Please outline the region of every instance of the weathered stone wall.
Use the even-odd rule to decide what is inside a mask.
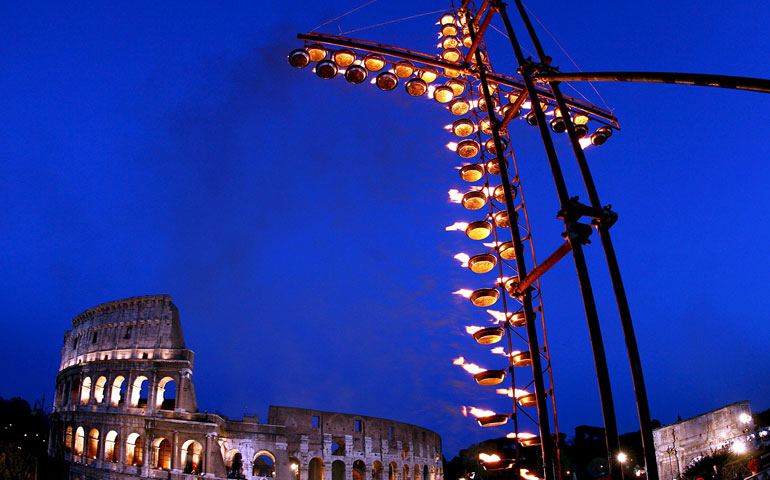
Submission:
[[[750,415],[750,406],[748,401],[734,403],[716,410],[654,430],[653,434],[660,480],[670,480],[681,477],[688,466],[701,457],[709,454],[724,446],[729,445],[731,441],[742,435],[745,425],[741,421],[741,414]]]
[[[72,331],[65,333],[60,371],[57,375],[49,454],[63,456],[70,463],[70,480],[157,478],[180,480],[199,475],[214,479],[240,478],[266,480],[444,480],[441,468],[441,439],[437,434],[420,427],[377,418],[287,407],[270,407],[267,425],[258,424],[256,417],[246,417],[240,422],[230,421],[218,415],[199,413],[192,379],[193,352],[185,348],[178,311],[168,295],[131,298],[107,303],[85,311],[72,320]]]

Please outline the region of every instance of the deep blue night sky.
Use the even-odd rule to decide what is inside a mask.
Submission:
[[[490,368],[495,358],[463,333],[463,325],[486,323],[488,315],[449,292],[491,283],[460,268],[452,255],[474,247],[462,234],[443,230],[454,221],[475,219],[471,213],[448,201],[449,188],[467,188],[455,174],[461,159],[443,147],[455,139],[441,128],[455,119],[436,102],[408,97],[401,89],[384,93],[369,84],[352,86],[339,78],[328,82],[286,64],[286,53],[302,44],[294,37],[362,4],[354,2],[137,2],[105,5],[73,2],[6,4],[0,17],[0,206],[0,315],[4,327],[0,342],[0,397],[52,398],[63,333],[74,315],[96,304],[129,296],[169,293],[179,307],[188,347],[196,352],[195,382],[200,406],[238,418],[245,412],[265,417],[270,403],[380,416],[425,426],[441,433],[448,457],[467,444],[508,432],[505,428],[482,430],[459,413],[463,403],[503,411],[510,402],[479,387],[450,361],[460,355]],[[751,399],[754,410],[769,408],[768,318],[770,273],[767,179],[770,175],[770,95],[674,85],[596,83],[596,87],[620,120],[622,128],[604,146],[587,149],[601,198],[621,215],[613,233],[636,325],[653,416],[667,424],[738,400]],[[556,2],[529,6],[584,71],[637,70],[713,73],[770,78],[767,2],[647,2]],[[542,280],[561,430],[570,433],[577,424],[602,424],[593,364],[572,262],[570,256]],[[536,129],[520,122],[511,127],[539,257],[544,258],[561,243],[555,192]],[[605,335],[621,432],[638,429],[627,360],[598,237],[587,249]],[[449,7],[444,1],[408,3],[378,1],[318,30],[334,34]],[[347,34],[435,54],[437,14]],[[496,71],[514,73],[505,37],[491,30],[487,37]],[[565,136],[557,141],[572,195],[584,195]],[[564,72],[575,68],[541,28],[544,46]],[[588,84],[575,86],[592,101],[604,105]]]

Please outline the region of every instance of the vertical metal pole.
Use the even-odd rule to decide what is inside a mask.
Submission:
[[[649,480],[658,480],[658,473],[649,406],[639,352],[629,306],[618,263],[608,226],[599,221],[597,227],[605,255],[618,308],[628,354],[638,413],[647,478]],[[586,158],[575,131],[564,97],[560,91],[559,82],[549,82],[563,117],[584,184],[592,207],[596,209],[602,208],[598,195]],[[542,62],[547,60],[544,52],[521,1],[515,0],[518,9]]]
[[[603,416],[610,478],[620,480],[622,476],[618,463],[614,460],[618,452],[619,442],[608,368],[596,307],[584,254],[580,240],[573,232],[577,223],[575,219],[565,218],[565,224],[572,249],[583,301],[593,353]],[[497,6],[514,50],[535,114],[556,187],[562,211],[569,205],[569,197],[564,179],[546,121],[532,78],[533,69],[526,61],[511,24],[504,5],[499,1]]]
[[[531,289],[527,289],[521,298],[525,315],[528,341],[532,363],[533,380],[537,404],[538,420],[545,480],[554,480],[561,477],[561,471],[556,477],[552,458],[553,446],[542,374],[539,344],[535,322],[535,314],[532,306]],[[526,266],[515,207],[507,169],[504,151],[499,130],[500,125],[493,108],[493,102],[488,83],[481,53],[477,49],[476,54],[476,63],[479,69],[479,77],[482,87],[487,113],[489,117],[493,135],[504,193],[506,206],[509,216],[510,229],[516,254],[517,273],[520,282],[526,277]],[[466,12],[467,23],[471,37],[475,42],[475,33],[470,12]],[[515,401],[515,386],[514,388],[514,403]]]

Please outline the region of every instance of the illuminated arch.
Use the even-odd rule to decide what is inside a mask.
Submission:
[[[172,410],[175,408],[176,392],[176,380],[172,377],[164,377],[158,384],[156,395],[156,409],[165,409]],[[166,405],[163,405],[165,401]]]
[[[322,459],[316,457],[310,460],[308,468],[308,480],[324,480],[324,463]]]
[[[276,465],[276,460],[274,454],[267,450],[259,450],[253,457],[252,475],[262,477],[275,477]]]
[[[118,448],[116,448],[118,444],[118,433],[113,430],[109,431],[105,437],[105,447],[104,460],[108,462],[114,463],[118,463]]]
[[[81,455],[83,454],[85,439],[85,435],[83,427],[78,427],[76,431],[75,437],[74,448],[74,455]]]
[[[86,452],[86,456],[92,459],[96,459],[98,451],[99,439],[99,432],[96,428],[92,428],[89,432],[88,437],[88,442]]]
[[[203,471],[203,458],[204,458],[202,444],[195,440],[188,440],[181,446],[181,452],[180,459],[184,473],[193,474],[201,474]]]
[[[110,404],[113,406],[118,406],[124,403],[125,399],[125,377],[121,376],[118,376],[113,380],[110,395]]]
[[[153,457],[152,464],[153,468],[169,471],[171,468],[171,443],[167,438],[162,437],[154,439],[152,444],[153,450]]]
[[[135,407],[145,407],[146,405],[147,397],[141,398],[142,390],[147,388],[146,385],[150,382],[146,376],[139,376],[134,379],[131,390],[131,395],[130,406]],[[144,402],[140,401],[144,400]]]
[[[94,399],[96,403],[100,404],[104,401],[105,395],[105,387],[107,380],[105,376],[100,376],[97,380],[94,387]]]
[[[85,406],[89,402],[91,395],[91,390],[92,382],[91,377],[85,377],[82,382],[81,386],[80,399],[80,404]]]
[[[144,462],[144,446],[142,437],[137,433],[130,433],[126,440],[126,464],[134,466],[142,466]]]

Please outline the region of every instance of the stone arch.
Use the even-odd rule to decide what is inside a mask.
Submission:
[[[295,457],[291,456],[288,458],[289,462],[289,466],[291,471],[291,475],[293,480],[300,480],[300,460]]]
[[[414,471],[414,480],[421,480],[421,472],[420,465],[415,463],[413,473]]]
[[[410,470],[409,465],[405,464],[404,463],[403,470],[403,475],[402,479],[405,480],[409,480],[410,478]]]
[[[76,429],[75,439],[74,446],[74,455],[82,455],[84,450],[85,436],[84,430],[82,426]]]
[[[324,463],[322,459],[317,457],[315,457],[310,460],[308,467],[308,480],[324,480]]]
[[[130,406],[144,408],[147,404],[148,395],[142,396],[143,393],[148,393],[148,389],[149,379],[145,376],[138,376],[133,381],[131,389],[131,397]]]
[[[81,384],[80,378],[75,378],[71,383],[69,403],[73,404],[77,404],[79,402],[80,388],[80,382]]]
[[[391,462],[389,465],[389,469],[388,480],[398,480],[398,466],[395,462]]]
[[[332,480],[345,480],[346,467],[345,464],[342,460],[335,460],[332,464]]]
[[[100,376],[96,381],[94,387],[93,397],[95,402],[99,404],[103,403],[105,396],[105,387],[107,380],[105,376]]]
[[[381,462],[379,461],[374,461],[372,465],[372,472],[371,479],[374,480],[383,480],[382,478],[383,470],[383,466]]]
[[[144,444],[142,437],[136,432],[129,434],[126,440],[126,465],[141,466],[144,464]]]
[[[79,401],[81,405],[87,405],[91,397],[91,391],[92,381],[91,377],[85,377],[82,382],[81,387],[80,397]]]
[[[275,455],[271,452],[267,450],[259,450],[254,455],[252,461],[252,476],[267,477],[271,478],[275,477],[276,467],[276,462]]]
[[[194,474],[201,474],[203,471],[203,461],[204,457],[203,452],[203,448],[200,442],[191,439],[187,441],[182,445],[180,459],[183,471],[183,473]]]
[[[113,381],[111,386],[110,399],[110,405],[115,406],[123,405],[125,401],[125,377],[119,374]]]
[[[353,480],[364,480],[365,475],[366,467],[365,463],[361,459],[353,461],[352,472],[352,476]]]
[[[430,468],[430,480],[436,480],[436,470],[435,465],[432,465]]]
[[[174,410],[175,406],[177,383],[173,377],[168,376],[161,379],[161,380],[158,384],[156,395],[156,409]]]
[[[88,440],[86,452],[86,456],[92,459],[96,459],[98,453],[99,439],[99,432],[97,428],[92,428],[89,432],[88,436]]]
[[[71,452],[73,447],[73,428],[71,425],[66,427],[65,431],[64,442],[64,447],[66,452]]]
[[[61,402],[61,405],[66,405],[70,402],[69,401],[70,383],[68,380],[64,382],[63,383]]]
[[[227,478],[244,478],[243,471],[243,456],[239,450],[235,449],[228,449],[225,454],[225,463]]]
[[[171,443],[166,437],[160,437],[153,440],[152,446],[153,448],[153,453],[152,468],[170,471],[171,467]]]
[[[104,460],[108,462],[117,463],[119,459],[118,458],[118,448],[116,448],[118,444],[118,433],[113,430],[108,432],[104,440],[105,444]]]

